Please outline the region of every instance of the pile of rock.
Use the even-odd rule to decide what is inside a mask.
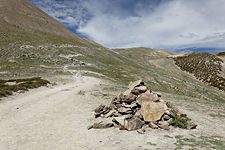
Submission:
[[[94,128],[98,129],[105,128],[113,127],[113,126],[117,127],[121,130],[126,130],[130,131],[133,130],[137,130],[143,132],[146,127],[149,127],[155,129],[162,129],[169,130],[171,126],[181,127],[182,128],[193,129],[198,126],[192,122],[187,116],[187,115],[182,113],[171,104],[160,99],[162,94],[156,93],[152,91],[147,89],[142,80],[138,80],[129,84],[128,89],[123,93],[121,93],[118,97],[114,98],[109,106],[101,105],[95,109],[95,118],[101,117],[104,118],[112,118],[109,123],[99,122],[101,123],[96,123],[89,127],[89,129]]]

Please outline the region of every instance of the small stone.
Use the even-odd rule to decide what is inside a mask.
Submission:
[[[95,129],[101,129],[113,127],[115,125],[112,123],[105,123],[99,122],[101,123],[95,123],[91,126],[88,127],[88,129],[94,128]]]
[[[126,108],[130,108],[133,109],[137,107],[137,103],[134,103],[130,104],[122,104],[122,106]]]
[[[114,110],[109,110],[111,111],[106,114],[105,115],[106,118],[114,116],[114,114],[117,112]]]
[[[135,89],[139,91],[141,93],[143,93],[147,91],[147,87],[145,86],[138,86],[140,87],[135,87]]]
[[[164,114],[162,118],[164,121],[168,121],[171,117],[169,115],[165,114]]]
[[[127,96],[127,97],[122,100],[124,102],[128,104],[130,104],[136,100],[137,96],[131,93]]]
[[[140,129],[136,131],[140,134],[144,134],[145,133],[145,129]]]
[[[96,113],[100,113],[105,107],[105,105],[100,105],[93,111]]]
[[[169,124],[168,122],[164,121],[160,121],[159,124],[159,126],[161,129],[168,130],[170,129]]]
[[[150,128],[154,129],[158,129],[159,127],[155,124],[152,122],[150,122],[149,125]]]
[[[122,114],[132,114],[133,112],[131,108],[120,107],[117,111]]]
[[[139,86],[144,85],[144,84],[143,80],[136,80],[138,81],[130,82],[130,84],[128,86],[129,89],[134,89],[134,88]]]
[[[139,95],[140,93],[140,91],[139,90],[135,88],[136,89],[132,89],[131,92],[131,93],[135,95]]]
[[[187,129],[196,129],[197,125],[197,124],[194,123],[190,120],[188,120],[187,123]]]

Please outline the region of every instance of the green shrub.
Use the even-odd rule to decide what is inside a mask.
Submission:
[[[170,125],[174,126],[175,127],[183,128],[187,128],[187,118],[178,116],[175,116],[172,120],[171,122],[170,120]]]

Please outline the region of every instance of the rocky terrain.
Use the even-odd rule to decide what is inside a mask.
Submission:
[[[43,87],[21,94],[14,91],[12,96],[2,99],[0,103],[0,149],[122,149],[223,149],[225,140],[224,134],[225,104],[225,92],[217,88],[223,88],[222,82],[225,72],[224,57],[210,54],[193,54],[187,55],[148,48],[110,49],[88,40],[82,39],[71,33],[56,21],[32,4],[25,0],[0,0],[0,79],[3,86],[12,79],[40,77],[58,85],[49,87]],[[167,130],[154,130],[150,128],[146,129],[146,134],[140,134],[135,131],[125,132],[112,128],[105,130],[88,130],[87,126],[96,123],[93,110],[101,104],[108,106],[118,93],[127,89],[127,83],[143,78],[148,89],[160,92],[163,96],[160,100],[172,103],[194,121],[198,125],[197,129],[189,130],[174,128]],[[210,79],[205,75],[204,71],[210,74]],[[195,71],[190,73],[190,67]],[[202,82],[203,79],[210,82]],[[187,60],[191,57],[192,62]],[[102,118],[98,116],[97,121]]]

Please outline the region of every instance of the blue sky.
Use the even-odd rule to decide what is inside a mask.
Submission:
[[[157,48],[176,49],[188,47],[206,47],[225,48],[225,0],[30,0],[40,8],[56,19],[64,24],[68,28],[80,36],[88,38],[97,42],[107,47],[115,48],[122,47],[148,47]]]

